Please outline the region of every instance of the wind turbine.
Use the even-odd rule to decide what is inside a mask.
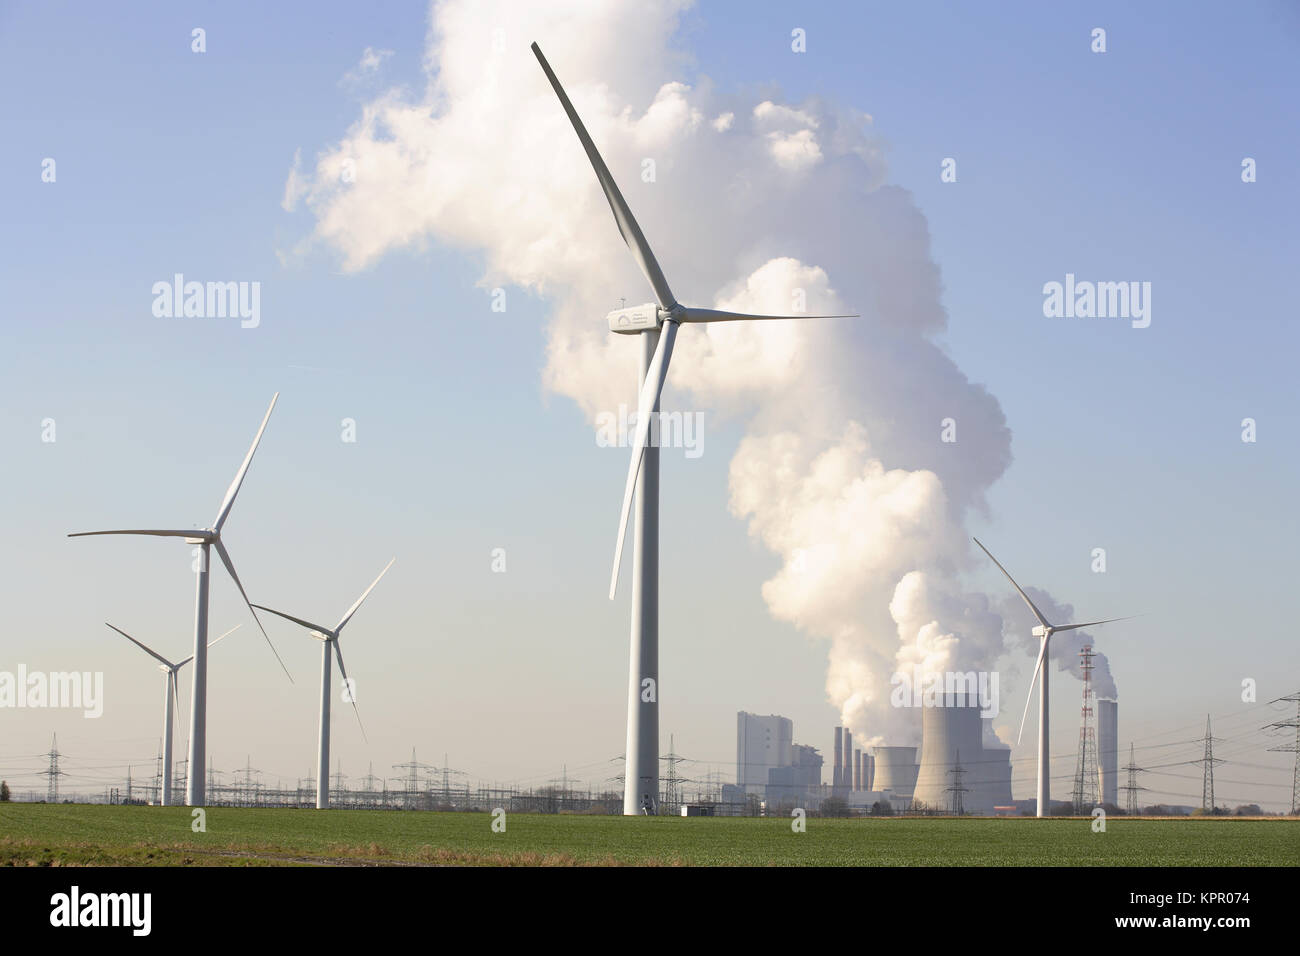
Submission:
[[[197,545],[201,550],[196,576],[195,637],[188,768],[198,768],[199,772],[188,772],[186,802],[189,806],[202,806],[205,802],[205,781],[202,769],[206,764],[206,714],[208,605],[210,549],[215,547],[222,561],[285,673],[293,681],[251,605],[221,538],[221,530],[229,515],[278,397],[278,392],[274,395],[249,451],[227,491],[211,528],[184,530],[121,530],[74,533],[68,537],[126,534],[184,538],[187,544]]]
[[[637,428],[623,499],[609,591],[610,600],[615,597],[629,512],[636,497],[636,521],[634,533],[633,578],[624,815],[657,812],[658,794],[658,510],[659,448],[647,445],[652,416],[657,413],[679,324],[726,321],[855,317],[851,316],[755,315],[684,306],[676,300],[642,231],[568,97],[536,42],[531,47],[579,138],[609,204],[620,233],[655,294],[657,302],[607,313],[611,332],[640,335],[641,349],[638,384]]]
[[[123,636],[160,662],[159,669],[166,675],[164,695],[163,771],[161,805],[166,806],[171,805],[172,801],[173,726],[174,722],[173,702],[178,708],[177,689],[177,679],[179,670],[193,659],[193,655],[175,663],[169,661],[140,641],[110,623],[105,622],[107,626]],[[243,625],[237,625],[208,644],[210,648]]]
[[[261,605],[252,606],[294,622],[308,629],[314,637],[322,642],[321,684],[318,747],[317,795],[316,802],[317,809],[327,809],[329,805],[329,770],[330,728],[331,646],[337,659],[343,681],[348,681],[339,642],[342,630],[369,594],[395,562],[395,556],[356,601],[334,628],[328,628]],[[351,702],[364,738],[364,729],[356,705],[354,696],[350,689],[345,699]]]
[[[1049,672],[1047,667],[1050,637],[1055,633],[1130,619],[1129,617],[1092,622],[1063,625],[1052,625],[1005,569],[980,541],[972,539],[993,561],[1012,584],[1028,606],[1039,623],[1030,632],[1041,641],[1040,650],[1033,674],[1017,739],[1019,745],[1032,696],[1034,682],[1041,672],[1039,688],[1038,762],[1037,773],[1037,818],[1050,815],[1049,771],[1050,767],[1049,740]]]

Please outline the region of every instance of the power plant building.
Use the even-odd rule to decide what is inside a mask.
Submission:
[[[790,719],[776,715],[761,716],[742,712],[738,712],[736,785],[748,793],[763,796],[769,781],[769,770],[794,766],[793,723]]]

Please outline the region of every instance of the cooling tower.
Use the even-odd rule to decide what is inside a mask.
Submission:
[[[991,807],[1012,805],[1013,799],[1011,784],[1012,771],[1011,760],[1011,748],[1003,746],[997,746],[983,751],[983,759],[987,772],[983,775],[987,788],[987,801]]]
[[[984,760],[980,708],[973,695],[969,699],[964,695],[940,695],[936,703],[942,702],[944,706],[923,706],[921,754],[913,800],[933,809],[948,810],[954,795],[947,791],[955,785],[956,777],[952,772],[958,761],[966,771],[960,778],[967,792],[963,794],[964,811],[988,813],[992,810],[991,789],[988,784],[989,766]]]
[[[874,776],[870,789],[876,792],[890,791],[899,796],[910,799],[917,780],[916,747],[889,746],[887,747],[875,747],[873,756]]]
[[[1103,804],[1117,806],[1118,772],[1117,702],[1113,699],[1099,698],[1097,702],[1097,748],[1100,796]]]

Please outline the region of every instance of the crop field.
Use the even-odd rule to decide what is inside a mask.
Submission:
[[[805,832],[793,832],[790,820],[770,818],[656,818],[515,814],[505,817],[505,832],[494,832],[489,814],[382,811],[213,808],[206,811],[206,832],[193,832],[187,807],[16,804],[0,805],[0,864],[9,866],[84,865],[201,866],[250,865],[826,865],[838,866],[1085,865],[1295,866],[1300,860],[1300,820],[1176,819],[1108,820],[1106,833],[1093,832],[1089,819],[807,819]]]

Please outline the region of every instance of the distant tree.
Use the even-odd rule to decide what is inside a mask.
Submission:
[[[9,802],[11,798],[11,793],[6,781],[0,781],[0,802]]]
[[[878,801],[873,804],[871,811],[872,815],[879,816],[892,816],[894,812],[891,802],[886,801]]]
[[[822,801],[820,808],[820,814],[824,817],[847,817],[849,808],[846,801],[840,798],[833,797]]]
[[[1250,804],[1248,805],[1240,805],[1235,808],[1234,815],[1239,816],[1263,816],[1264,812],[1260,806],[1256,804]]]

